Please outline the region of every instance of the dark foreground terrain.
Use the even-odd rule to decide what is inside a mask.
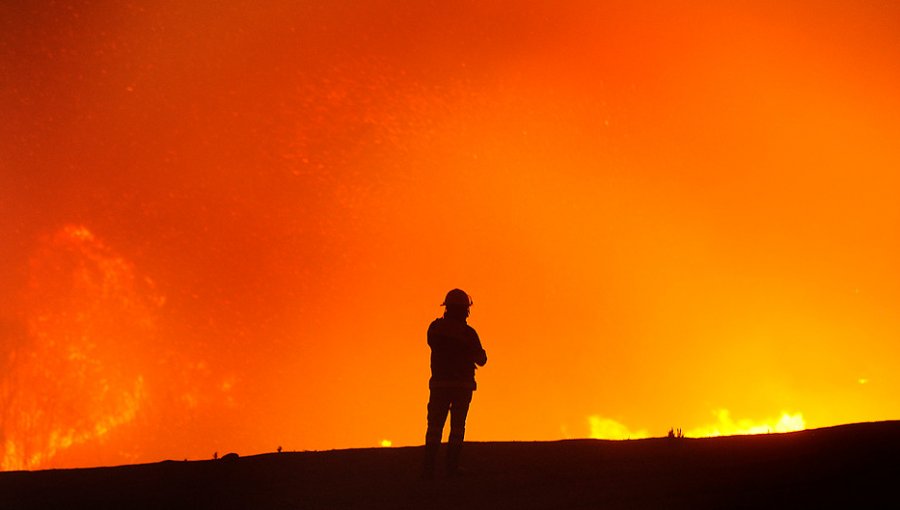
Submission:
[[[897,508],[900,485],[900,421],[857,424],[785,434],[698,439],[653,439],[626,441],[579,440],[532,443],[469,443],[463,453],[468,476],[424,481],[417,479],[422,447],[270,454],[214,461],[175,462],[103,468],[0,473],[0,509],[59,508],[113,508],[117,509],[166,508],[210,509],[229,508],[267,509],[416,508],[514,509],[645,508]]]

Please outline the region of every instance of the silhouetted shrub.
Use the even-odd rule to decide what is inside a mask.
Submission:
[[[684,435],[682,429],[680,428],[674,429],[676,428],[671,428],[669,429],[667,437],[671,439],[679,439],[684,437]]]

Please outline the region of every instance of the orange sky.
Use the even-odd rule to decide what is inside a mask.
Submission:
[[[234,2],[224,8],[201,2],[135,5],[68,2],[0,6],[0,330],[0,469],[85,466],[275,451],[423,443],[428,364],[425,330],[447,290],[461,286],[475,299],[471,320],[489,354],[470,413],[469,440],[515,440],[662,435],[672,426],[703,434],[900,418],[899,342],[900,178],[900,7],[890,2],[732,2],[729,7],[686,8],[681,1],[636,8],[632,2],[367,2]]]

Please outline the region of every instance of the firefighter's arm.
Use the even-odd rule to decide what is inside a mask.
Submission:
[[[483,348],[481,344],[480,339],[475,332],[475,342],[473,356],[473,361],[476,365],[480,366],[484,366],[487,361],[487,357],[486,352]]]

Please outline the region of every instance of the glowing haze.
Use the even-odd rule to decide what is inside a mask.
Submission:
[[[672,426],[697,435],[767,432],[900,417],[900,279],[900,143],[900,4],[889,2],[729,2],[727,7],[686,7],[687,2],[481,2],[369,2],[151,2],[8,2],[0,6],[0,414],[0,469],[45,468],[210,457],[214,454],[422,444],[429,359],[424,333],[446,291],[459,286],[474,296],[472,317],[491,359],[480,372],[467,435],[472,440],[546,440],[564,437],[660,437]]]

